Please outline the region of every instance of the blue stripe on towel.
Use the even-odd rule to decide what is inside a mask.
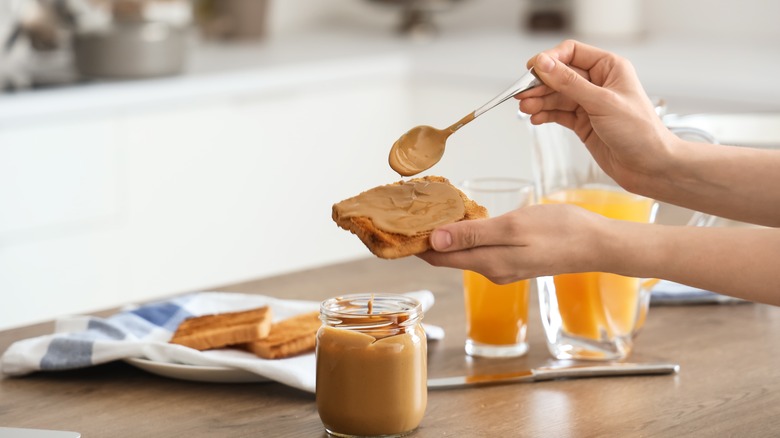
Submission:
[[[137,315],[157,326],[164,326],[167,321],[180,310],[180,306],[173,303],[158,303],[158,304],[143,306],[130,311],[130,313]]]
[[[101,339],[122,340],[126,338],[126,333],[120,328],[115,326],[107,321],[99,319],[90,319],[87,329],[89,334],[94,333],[95,335],[95,339]]]
[[[142,338],[158,327],[160,327],[172,332],[176,330],[182,321],[194,315],[183,307],[194,298],[198,294],[189,294],[166,301],[147,304],[134,309],[113,316],[111,319],[121,315],[121,320],[115,320],[122,329],[130,332],[139,338]],[[133,317],[141,318],[135,320]]]
[[[142,318],[134,314],[128,312],[124,312],[111,316],[109,319],[112,323],[119,327],[126,332],[126,337],[132,337],[136,339],[143,339],[157,327],[157,326]]]
[[[69,369],[89,366],[93,365],[91,361],[94,341],[90,339],[67,337],[61,337],[53,339],[50,343],[46,353],[42,358],[40,364],[41,370],[54,370]]]

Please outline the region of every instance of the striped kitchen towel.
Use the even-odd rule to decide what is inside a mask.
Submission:
[[[184,346],[167,343],[182,320],[192,316],[244,310],[267,305],[272,308],[275,320],[285,319],[298,314],[318,310],[320,303],[313,301],[286,300],[260,295],[214,292],[199,292],[153,303],[129,307],[107,318],[84,316],[62,318],[57,320],[54,334],[18,341],[11,345],[0,358],[0,368],[4,374],[16,376],[39,371],[65,370],[88,367],[121,359],[142,358],[161,363],[227,367],[245,370],[305,391],[314,392],[316,368],[314,353],[286,359],[264,360],[246,352],[229,349],[199,351]],[[433,305],[434,297],[429,290],[406,293],[420,300],[425,312]],[[426,332],[430,340],[443,337],[441,328],[426,325]]]
[[[723,295],[713,292],[665,280],[659,280],[651,291],[651,297],[650,304],[655,306],[664,305],[681,305],[704,304],[726,304],[747,303],[747,301],[741,299]]]

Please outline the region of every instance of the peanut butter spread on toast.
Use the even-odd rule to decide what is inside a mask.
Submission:
[[[454,222],[463,218],[466,212],[464,202],[457,189],[446,183],[423,181],[406,181],[404,182],[376,187],[339,203],[334,207],[340,217],[369,217],[376,227],[388,232],[410,236],[432,229],[440,225]]]

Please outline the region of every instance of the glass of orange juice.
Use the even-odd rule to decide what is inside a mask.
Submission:
[[[463,271],[463,278],[467,335],[465,349],[470,356],[494,357],[514,357],[524,355],[528,349],[527,338],[529,290],[531,281],[524,280],[504,285],[495,284],[480,274],[472,271]],[[491,216],[498,216],[514,209],[533,204],[534,198],[534,187],[531,181],[512,178],[481,178],[468,180],[460,184],[460,188],[472,199],[486,207]]]
[[[536,278],[543,324],[550,353],[558,359],[620,360],[628,357],[633,348],[635,337],[647,317],[651,288],[656,282],[651,279],[632,278],[604,272],[585,272]],[[533,142],[533,167],[537,198],[541,204],[573,204],[610,218],[643,223],[655,222],[658,204],[653,200],[627,192],[601,170],[584,145],[571,130],[552,123],[531,127]],[[705,132],[688,128],[672,128],[692,141],[715,141]],[[710,222],[705,215],[693,217],[691,223],[701,224]]]

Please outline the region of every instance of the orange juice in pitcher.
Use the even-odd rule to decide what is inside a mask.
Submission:
[[[553,277],[556,301],[563,335],[583,338],[597,341],[631,337],[641,324],[643,313],[643,300],[640,279],[599,272],[590,272],[558,275]],[[610,218],[645,223],[653,222],[656,204],[653,200],[639,196],[606,188],[579,188],[559,191],[542,198],[540,202],[545,204],[562,203],[573,204]]]
[[[540,277],[536,281],[542,319],[549,351],[557,359],[619,360],[626,358],[633,349],[634,340],[648,313],[650,289],[655,282],[608,273],[589,272]],[[645,223],[654,223],[658,204],[653,200],[627,192],[602,170],[578,136],[569,129],[554,123],[531,126],[534,182],[538,201],[545,204],[573,204],[612,219]],[[715,139],[705,132],[694,128],[677,126],[669,128],[672,133],[691,141],[703,141],[714,143]],[[690,224],[706,225],[710,220],[705,216],[693,217]],[[661,116],[664,109],[660,101],[655,111]]]

